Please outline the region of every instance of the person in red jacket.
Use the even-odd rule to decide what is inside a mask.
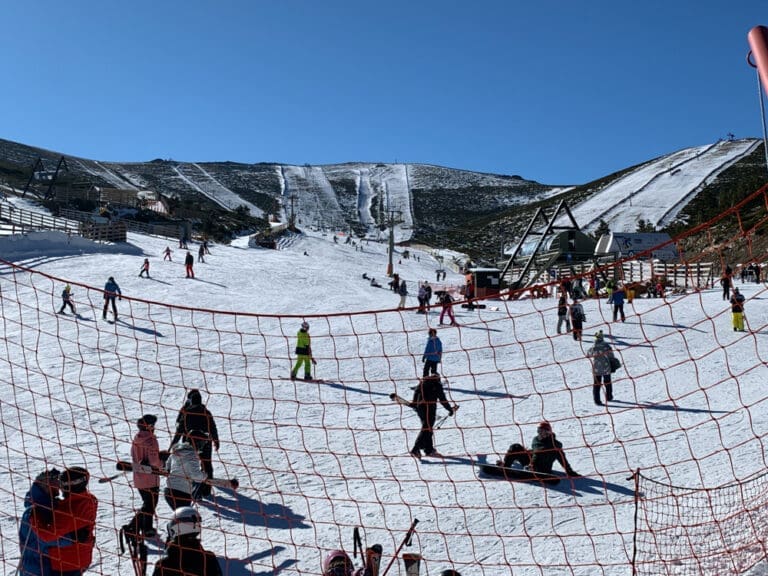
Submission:
[[[159,455],[159,444],[154,432],[154,427],[157,420],[156,415],[146,414],[137,421],[138,431],[132,442],[131,454],[133,467],[133,480],[134,486],[139,492],[142,502],[142,506],[131,523],[135,531],[141,532],[147,537],[153,537],[157,534],[153,526],[155,513],[159,497],[159,474],[162,470],[163,464]],[[154,473],[145,470],[147,465],[158,472]]]
[[[48,526],[36,526],[36,532],[46,541],[59,540],[61,545],[51,547],[48,551],[53,575],[59,576],[82,576],[91,563],[95,539],[95,527],[98,504],[96,497],[87,490],[89,475],[88,471],[81,467],[69,467],[60,476],[60,487],[63,499],[55,504],[52,522]]]

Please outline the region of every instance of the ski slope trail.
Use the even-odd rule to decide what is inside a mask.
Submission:
[[[584,230],[595,230],[602,219],[614,230],[635,230],[640,218],[659,228],[668,225],[703,185],[743,157],[753,152],[760,142],[751,139],[746,140],[722,141],[706,146],[686,149],[647,163],[630,173],[616,180],[585,201],[570,209],[575,219]],[[559,218],[555,224],[567,225],[565,218]]]
[[[239,195],[229,189],[222,184],[203,168],[195,163],[190,164],[180,164],[173,168],[174,172],[185,182],[196,191],[204,195],[224,208],[230,210],[234,210],[240,206],[245,205],[253,216],[263,216],[263,211],[253,204],[245,200]]]
[[[335,192],[322,167],[306,166],[282,166],[283,192],[284,198],[293,198],[295,202],[294,208],[299,215],[298,224],[315,224],[319,227],[319,222],[329,222],[331,227],[340,230],[346,230],[348,226]]]

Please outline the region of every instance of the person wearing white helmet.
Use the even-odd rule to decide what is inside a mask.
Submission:
[[[200,541],[202,522],[200,515],[196,509],[190,506],[185,506],[176,509],[167,525],[167,536],[165,552],[155,565],[153,576],[222,576],[222,571],[215,554],[204,549]]]
[[[311,365],[316,364],[316,360],[312,357],[311,342],[311,338],[309,334],[309,325],[307,321],[301,323],[301,327],[297,335],[297,342],[295,352],[298,358],[291,372],[291,379],[295,380],[299,370],[303,364],[304,370],[304,380],[312,380]]]

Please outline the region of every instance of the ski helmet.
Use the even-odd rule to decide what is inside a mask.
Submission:
[[[603,331],[601,330],[599,330],[595,335],[595,341],[603,341],[604,337]]]
[[[451,569],[447,569],[447,570],[442,571],[440,576],[461,576],[459,572],[455,570]]]
[[[308,322],[304,321],[303,323],[302,321],[301,328],[304,330],[309,330],[309,326],[310,327]]]
[[[353,565],[348,555],[342,550],[333,550],[327,554],[323,562],[322,567],[323,569],[322,576],[352,576],[353,570]]]
[[[84,468],[75,466],[68,468],[60,475],[60,486],[63,491],[76,493],[85,491],[87,487],[89,479],[89,472]]]
[[[201,531],[201,519],[200,515],[196,509],[190,506],[185,506],[176,509],[173,513],[171,519],[167,524],[167,532],[169,541],[184,535],[199,535]]]

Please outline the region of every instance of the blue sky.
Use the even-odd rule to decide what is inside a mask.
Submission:
[[[748,30],[768,21],[764,0],[661,2],[558,1],[543,2],[434,0],[372,2],[345,0],[216,1],[138,0],[126,3],[81,0],[20,2],[3,0],[0,50],[4,56],[0,137],[76,156],[108,161],[145,161],[153,159],[324,164],[351,161],[429,163],[477,171],[517,175],[548,184],[578,184],[682,148],[710,143],[730,132],[741,138],[762,136],[756,72],[746,64]]]

